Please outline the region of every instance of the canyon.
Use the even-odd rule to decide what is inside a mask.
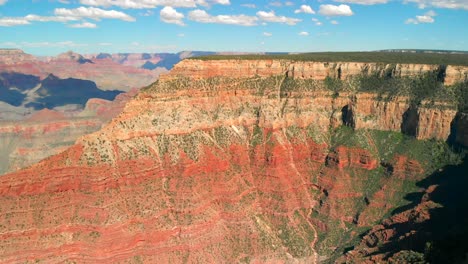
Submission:
[[[186,59],[127,101],[122,111],[98,131],[79,138],[73,146],[30,167],[0,177],[0,262],[30,262],[231,263],[306,263],[339,262],[376,263],[397,259],[401,249],[384,251],[380,246],[397,244],[399,236],[416,236],[409,222],[422,223],[431,218],[431,209],[440,207],[442,202],[431,196],[441,186],[419,184],[437,173],[452,170],[464,162],[463,152],[467,146],[467,117],[454,100],[443,97],[415,97],[410,93],[384,94],[364,86],[369,75],[390,81],[403,80],[410,85],[422,83],[427,73],[442,76],[437,83],[441,93],[467,83],[468,66],[342,62],[302,62],[283,60],[208,60]],[[88,101],[89,112],[106,109],[96,101]],[[421,193],[419,199],[408,200],[410,193]],[[432,239],[427,229],[420,241]],[[413,250],[409,242],[404,249]]]
[[[71,51],[63,53],[53,57],[40,57],[31,55],[17,49],[0,49],[0,143],[0,174],[29,166],[38,161],[51,155],[57,154],[73,144],[78,137],[98,130],[113,117],[120,112],[127,100],[136,94],[137,89],[152,83],[163,72],[168,71],[161,67],[154,70],[147,70],[140,67],[146,62],[144,54],[127,54],[119,56],[114,55],[115,60],[104,57],[97,58],[91,55],[82,55]],[[156,64],[165,60],[155,54],[151,56]]]

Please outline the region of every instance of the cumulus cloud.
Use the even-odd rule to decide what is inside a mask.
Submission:
[[[122,12],[114,10],[104,10],[99,8],[89,7],[78,7],[80,8],[73,9],[59,8],[55,9],[54,14],[58,16],[70,17],[79,18],[88,18],[96,20],[104,19],[119,19],[124,21],[128,21],[132,22],[136,19]]]
[[[1,18],[0,19],[0,26],[4,27],[17,26],[22,25],[26,25],[30,24],[29,21],[23,18],[13,18],[3,17]]]
[[[272,35],[272,33],[267,32],[263,32],[263,36],[267,37],[271,37]]]
[[[308,32],[304,31],[301,32],[297,35],[303,36],[307,36],[310,34]]]
[[[427,23],[431,23],[435,22],[435,19],[432,17],[436,16],[436,13],[434,11],[430,10],[423,15],[416,16],[415,18],[410,18],[405,21],[406,24],[414,24]]]
[[[160,12],[160,18],[163,22],[168,23],[176,24],[182,26],[186,25],[185,24],[183,21],[183,20],[185,16],[181,13],[178,12],[173,8],[169,6],[165,6]]]
[[[339,23],[339,22],[335,20],[331,20],[330,23],[334,25],[338,25]]]
[[[302,6],[298,9],[293,12],[296,13],[302,13],[311,14],[315,14],[315,11],[308,5],[300,5]]]
[[[6,3],[8,1],[6,0],[0,0],[0,5],[2,5]]]
[[[259,19],[260,19],[263,21],[275,23],[282,23],[290,25],[295,25],[299,22],[303,20],[299,19],[282,16],[277,16],[274,11],[267,12],[265,11],[260,11],[256,13]]]
[[[227,24],[245,26],[253,26],[257,24],[258,17],[243,15],[218,15],[214,16],[207,13],[205,10],[198,9],[189,12],[188,17],[191,20],[202,23],[210,23]]]
[[[69,26],[72,28],[96,28],[97,26],[96,24],[88,22],[82,22],[84,23],[73,24]]]
[[[350,7],[348,5],[344,5],[342,4],[338,6],[334,5],[327,4],[325,5],[320,5],[320,8],[319,13],[326,16],[351,16],[354,14]]]
[[[353,4],[367,5],[384,4],[388,2],[388,0],[334,0],[334,2],[344,3]]]
[[[466,0],[404,0],[405,3],[416,3],[419,7],[420,8],[425,8],[430,6],[439,8],[456,9],[461,9],[468,10],[468,1]]]
[[[198,5],[207,6],[214,4],[227,5],[231,4],[229,0],[80,0],[81,4],[93,6],[100,6],[104,7],[117,6],[123,8],[140,9],[151,8],[155,8],[159,6],[181,7],[188,8],[192,8]]]
[[[8,17],[0,18],[0,26],[11,26],[26,25],[31,23],[29,22],[60,22],[64,23],[81,20],[85,18],[93,19],[98,21],[102,19],[118,19],[126,21],[135,21],[134,18],[122,12],[117,11],[113,10],[103,10],[98,8],[88,7],[81,7],[74,9],[58,8],[54,10],[55,16],[41,16],[33,14],[29,14],[23,17]],[[95,24],[87,22],[70,25],[70,27],[81,28],[93,28],[97,27]]]

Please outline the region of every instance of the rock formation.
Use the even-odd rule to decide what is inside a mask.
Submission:
[[[378,223],[400,205],[405,205],[405,195],[420,188],[415,184],[437,168],[436,161],[449,152],[440,152],[445,143],[435,141],[419,141],[401,134],[402,127],[414,127],[414,136],[420,139],[428,138],[445,140],[451,136],[451,125],[457,114],[454,107],[432,107],[427,104],[420,105],[413,114],[406,114],[411,106],[407,98],[399,96],[380,101],[377,93],[348,91],[336,92],[324,88],[323,81],[326,76],[346,80],[368,68],[385,71],[389,66],[376,66],[342,62],[337,71],[323,63],[293,63],[281,61],[203,61],[185,60],[177,65],[172,72],[141,92],[125,106],[124,111],[99,131],[80,138],[74,146],[27,169],[0,177],[0,262],[44,261],[49,262],[115,262],[204,263],[269,262],[314,263],[337,259],[350,246],[357,245],[360,234]],[[429,65],[397,65],[392,76],[416,75],[439,69]],[[454,82],[465,78],[458,75],[445,81]],[[458,133],[466,131],[464,126]]]

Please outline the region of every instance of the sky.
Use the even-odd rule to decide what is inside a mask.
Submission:
[[[0,0],[0,48],[19,48],[33,55],[54,55],[70,50],[81,53],[118,52],[175,52],[187,50],[238,52],[303,52],[326,51],[366,51],[386,49],[425,49],[468,50],[468,0],[299,0],[293,1],[255,0]]]

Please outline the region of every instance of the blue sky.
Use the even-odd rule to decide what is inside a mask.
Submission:
[[[251,52],[268,51],[298,52],[317,51],[351,51],[406,48],[468,50],[468,0],[304,0],[288,1],[266,0],[257,1],[247,0],[25,0],[0,0],[0,48],[20,48],[34,55],[54,55],[71,49],[79,53],[117,52],[172,52],[188,50]]]

